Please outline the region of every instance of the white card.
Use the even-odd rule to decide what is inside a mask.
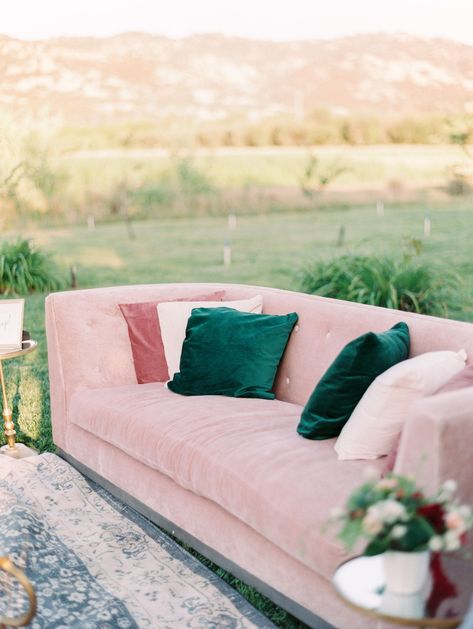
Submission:
[[[14,350],[21,349],[22,345],[23,318],[24,308],[24,299],[9,299],[7,300],[0,300],[0,351]]]

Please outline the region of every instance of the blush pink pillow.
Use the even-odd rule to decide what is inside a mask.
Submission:
[[[163,302],[157,301],[125,304],[118,305],[127,323],[137,381],[140,384],[155,382],[164,382],[169,380],[169,376],[157,311],[157,305]],[[172,301],[222,301],[225,296],[226,291],[217,291],[210,294],[181,298]]]
[[[460,371],[451,378],[436,391],[435,395],[473,386],[473,365],[469,365]],[[382,474],[384,475],[393,471],[398,452],[401,436],[400,434],[388,455],[387,455]]]
[[[469,365],[456,374],[437,390],[436,394],[448,392],[455,390],[469,387],[473,385],[473,365]]]

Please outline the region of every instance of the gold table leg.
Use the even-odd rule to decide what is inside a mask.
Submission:
[[[2,413],[4,422],[4,433],[7,440],[8,447],[11,449],[15,449],[16,445],[15,437],[16,433],[12,419],[12,412],[9,406],[6,394],[5,380],[3,370],[2,362],[0,359],[0,376],[2,392],[3,404],[3,409]]]
[[[0,359],[0,376],[3,404],[3,410],[2,412],[4,424],[4,434],[8,444],[0,448],[0,453],[18,459],[37,455],[38,451],[23,444],[17,444],[15,439],[16,433],[12,419],[12,411],[9,406],[6,393],[6,389],[2,362]]]

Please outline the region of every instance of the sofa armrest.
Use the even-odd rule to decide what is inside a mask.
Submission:
[[[156,284],[112,287],[53,293],[47,297],[45,307],[51,398],[51,415],[54,443],[67,451],[67,435],[68,411],[71,398],[76,391],[136,384],[136,378],[126,322],[117,304],[156,301],[163,301],[215,291],[223,286],[214,284]],[[236,286],[230,291],[234,299],[254,294],[255,289],[251,287]]]
[[[66,449],[66,433],[69,403],[73,394],[80,390],[122,385],[136,382],[126,324],[116,304],[109,303],[106,290],[102,291],[83,291],[51,294],[46,298],[45,311],[51,402],[51,417],[54,443],[61,448]]]
[[[424,489],[430,493],[435,491],[441,483],[448,479],[455,479],[458,483],[458,489],[461,500],[469,504],[473,504],[473,467],[471,463],[473,452],[473,386],[421,399],[411,406],[404,429],[394,469],[395,473],[413,475]]]
[[[51,419],[53,436],[54,443],[61,448],[65,449],[65,428],[67,412],[66,397],[66,390],[62,362],[60,346],[57,331],[57,327],[53,303],[50,295],[46,298],[45,305],[45,321],[47,344],[47,348],[50,394]]]

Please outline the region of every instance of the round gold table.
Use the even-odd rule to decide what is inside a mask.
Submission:
[[[8,557],[0,557],[0,574],[4,573],[12,577],[10,584],[12,590],[2,594],[2,609],[0,612],[0,629],[4,629],[14,627],[22,627],[28,625],[36,614],[37,604],[36,594],[31,583],[23,571],[13,564]]]
[[[37,348],[37,342],[33,340],[23,341],[21,349],[0,353],[0,377],[2,393],[3,407],[2,413],[4,422],[4,433],[7,441],[6,445],[0,448],[0,454],[7,455],[16,458],[23,458],[36,455],[37,451],[21,443],[17,443],[15,438],[16,434],[12,417],[12,412],[7,399],[5,382],[3,370],[3,362],[12,359],[23,356],[33,351]]]
[[[335,572],[332,582],[338,594],[345,603],[366,616],[378,622],[377,627],[398,625],[406,627],[429,628],[441,628],[446,629],[458,627],[462,622],[471,602],[473,591],[473,564],[471,560],[467,561],[450,556],[442,556],[442,578],[431,576],[421,592],[411,595],[401,595],[385,591],[382,556],[370,557],[358,557],[349,560],[340,565]],[[450,587],[446,588],[443,578],[447,579]]]

